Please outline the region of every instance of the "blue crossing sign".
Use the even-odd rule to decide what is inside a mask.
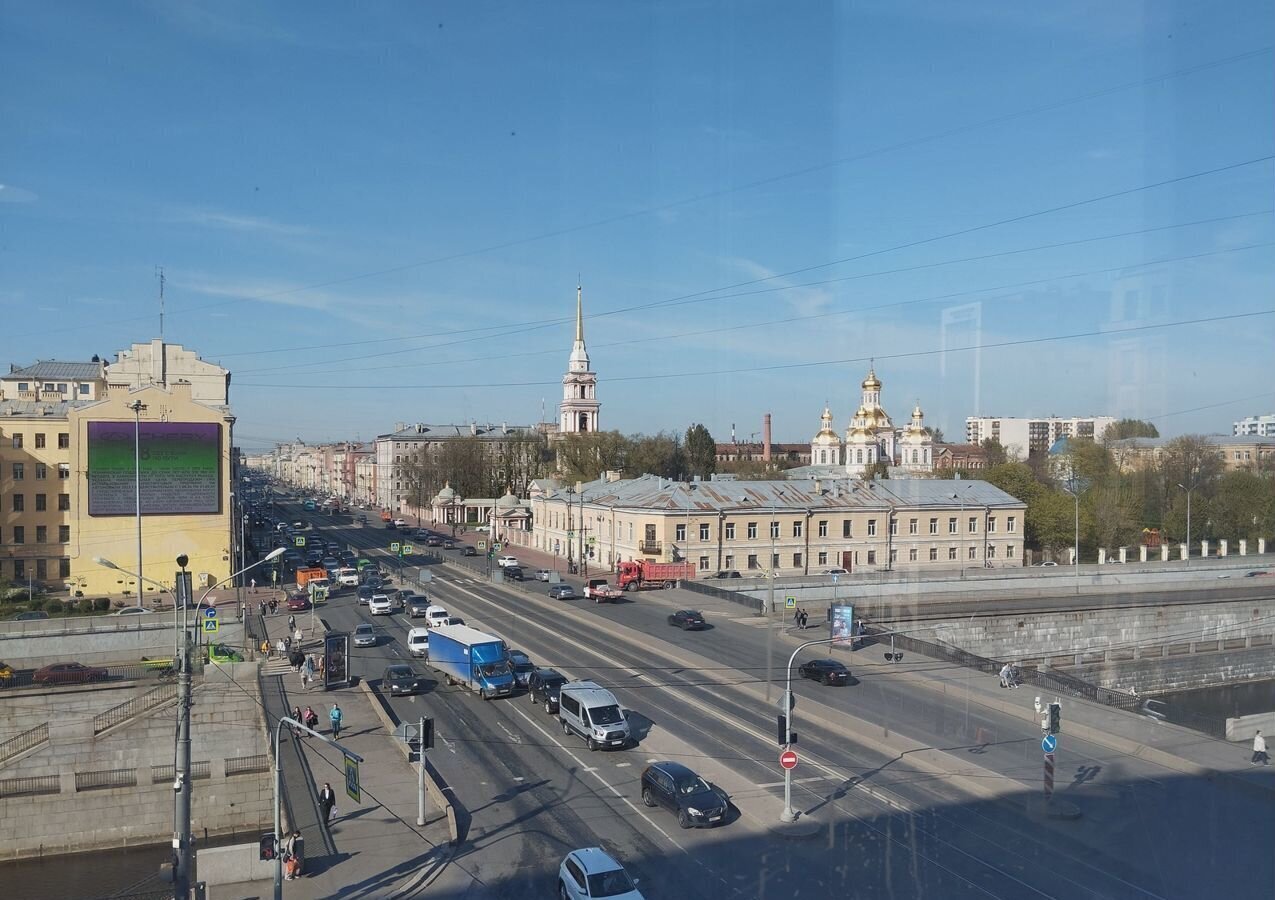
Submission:
[[[1045,734],[1042,739],[1041,746],[1044,753],[1051,754],[1055,752],[1057,745],[1057,739],[1055,735],[1051,734]]]

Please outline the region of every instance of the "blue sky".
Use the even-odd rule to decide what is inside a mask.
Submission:
[[[532,422],[557,416],[578,276],[584,284],[587,341],[599,381],[603,427],[650,432],[704,422],[719,440],[751,437],[771,411],[777,440],[807,441],[826,401],[844,430],[871,357],[896,421],[917,402],[953,438],[967,415],[1110,414],[1154,419],[1165,434],[1226,430],[1237,417],[1272,410],[1275,207],[1275,13],[1269,3],[1065,4],[1046,10],[1014,3],[376,3],[152,2],[0,2],[0,362],[107,355],[158,335],[157,265],[166,271],[166,337],[232,369],[237,438],[249,449],[288,439],[369,438],[401,421]]]

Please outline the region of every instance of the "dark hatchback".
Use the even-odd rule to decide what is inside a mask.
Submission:
[[[542,703],[546,713],[551,714],[558,709],[560,688],[568,682],[567,678],[553,669],[537,669],[528,675],[527,686],[528,697],[533,704]]]
[[[693,610],[680,610],[668,616],[668,625],[679,627],[683,630],[702,630],[708,626],[701,612]]]
[[[477,555],[477,550],[472,546],[468,546],[463,547],[462,556],[472,557]]]
[[[522,582],[526,579],[521,568],[517,566],[506,566],[501,569],[503,576],[506,580]]]
[[[815,659],[802,664],[798,670],[801,677],[819,681],[826,685],[844,685],[848,683],[851,673],[847,667],[839,661],[831,659]]]
[[[641,775],[641,798],[646,807],[662,807],[676,814],[680,828],[716,826],[726,821],[729,802],[722,793],[684,765],[674,762],[657,762],[650,765]]]
[[[402,664],[396,664],[387,667],[383,673],[381,681],[382,690],[387,690],[392,695],[415,694],[422,688],[421,678],[418,674],[410,665]]]

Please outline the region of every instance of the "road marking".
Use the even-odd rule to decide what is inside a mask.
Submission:
[[[498,722],[498,724],[501,729],[514,744],[521,744],[521,738],[510,731],[503,722]]]
[[[594,773],[598,771],[597,767],[585,767],[582,771],[589,773]]]
[[[633,764],[626,762],[616,764],[616,768],[622,768],[631,766]]]

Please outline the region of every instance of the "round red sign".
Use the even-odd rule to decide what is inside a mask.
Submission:
[[[792,750],[785,750],[780,756],[779,760],[781,767],[787,770],[794,769],[798,763],[798,756],[796,752]]]

